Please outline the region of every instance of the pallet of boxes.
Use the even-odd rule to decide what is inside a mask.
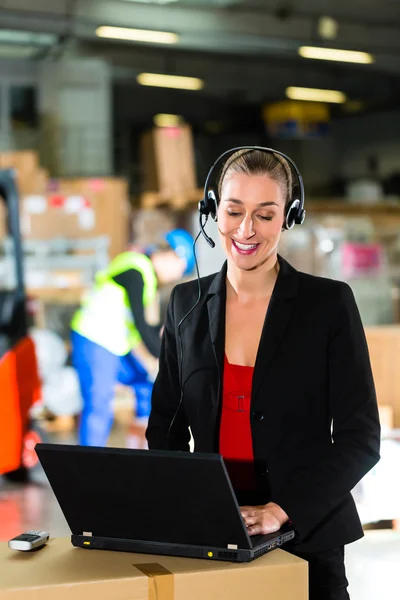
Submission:
[[[13,168],[16,172],[16,179],[20,197],[20,213],[21,231],[25,249],[29,248],[29,254],[25,257],[27,266],[41,265],[36,269],[25,269],[26,285],[29,295],[45,301],[63,304],[78,303],[92,281],[89,266],[92,265],[92,271],[123,251],[129,239],[130,206],[127,180],[112,178],[92,178],[50,179],[47,172],[40,167],[37,153],[30,151],[0,154],[0,168]],[[91,262],[87,255],[101,248],[101,256]],[[36,256],[36,263],[31,257],[39,253],[41,260]]]
[[[96,272],[106,266],[110,260],[125,249],[130,235],[130,205],[127,180],[112,178],[89,178],[51,179],[45,169],[41,168],[37,152],[31,151],[0,153],[0,168],[14,169],[19,193],[21,234],[23,242],[25,286],[34,318],[34,323],[38,344],[47,347],[37,350],[45,365],[57,363],[45,348],[54,347],[54,356],[61,356],[57,368],[66,370],[65,357],[61,350],[57,352],[56,336],[68,346],[70,320],[75,309],[92,285]],[[7,237],[4,208],[0,202],[0,244],[3,250],[0,259],[5,264],[11,264],[13,250],[12,243]],[[52,367],[51,377],[57,375]],[[5,269],[11,276],[13,269]],[[58,419],[58,428],[63,420]],[[70,389],[66,383],[65,390]]]
[[[171,127],[156,127],[144,133],[141,140],[140,153],[141,158],[142,188],[143,192],[140,198],[140,206],[144,209],[150,209],[161,206],[166,206],[175,210],[181,210],[193,205],[201,199],[201,191],[197,187],[195,159],[192,131],[188,124],[182,124]]]

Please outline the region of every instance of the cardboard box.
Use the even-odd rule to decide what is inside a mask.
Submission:
[[[48,172],[44,169],[40,168],[38,154],[34,151],[20,151],[16,152],[8,152],[0,153],[0,169],[14,169],[16,172],[16,180],[18,189],[20,194],[42,194],[47,192],[47,188],[49,177]]]
[[[370,356],[371,363],[377,395],[378,404],[384,406],[391,406],[393,413],[393,424],[394,428],[400,428],[400,379],[398,375],[400,368],[400,326],[392,325],[394,326],[386,326],[366,327],[365,330]]]
[[[18,174],[24,175],[32,173],[39,168],[39,160],[37,152],[29,150],[25,151],[7,152],[0,153],[0,169],[15,169]]]
[[[17,184],[20,195],[35,194],[46,194],[48,190],[49,180],[49,176],[48,172],[44,169],[40,168],[31,173],[24,176],[17,176]]]
[[[141,142],[141,158],[143,174],[143,192],[157,192],[162,200],[167,201],[177,197],[180,206],[184,206],[184,199],[188,194],[191,198],[196,192],[197,187],[192,133],[190,126],[184,125],[179,127],[167,128],[154,128],[143,135]],[[149,202],[146,207],[155,206]]]
[[[378,405],[380,423],[381,425],[381,436],[384,437],[391,434],[390,433],[393,428],[394,423],[393,412],[393,407],[389,405]]]
[[[25,239],[49,239],[57,237],[78,238],[95,237],[105,235],[110,239],[109,255],[111,259],[125,249],[129,239],[130,221],[130,210],[127,181],[121,179],[105,178],[107,179],[87,179],[53,180],[49,183],[50,192],[44,196],[39,194],[23,196],[21,206],[21,226],[22,234]]]
[[[72,547],[69,538],[50,539],[47,546],[35,553],[24,553],[10,550],[4,542],[0,546],[0,600],[99,600],[242,600],[247,597],[253,600],[308,600],[308,566],[306,562],[281,550],[276,550],[250,563],[234,563],[139,554],[79,549]]]

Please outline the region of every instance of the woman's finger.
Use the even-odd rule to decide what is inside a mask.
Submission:
[[[260,524],[255,524],[247,529],[248,532],[250,536],[255,535],[262,533]]]
[[[248,507],[243,507],[240,509],[243,518],[256,516],[257,515],[259,514],[259,511],[255,510],[254,508]]]
[[[256,516],[249,516],[244,519],[245,523],[247,527],[254,525],[259,522],[259,518]]]

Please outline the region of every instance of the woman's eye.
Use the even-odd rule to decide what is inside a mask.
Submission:
[[[263,220],[267,221],[271,221],[273,217],[271,216],[265,216],[259,215],[259,217]]]
[[[241,213],[234,212],[228,211],[227,211],[229,216],[235,216],[233,217],[240,216]]]

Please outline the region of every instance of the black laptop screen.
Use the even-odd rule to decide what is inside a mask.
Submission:
[[[39,458],[71,530],[75,534],[90,532],[95,536],[156,542],[225,547],[232,544],[244,549],[252,548],[241,518],[239,508],[221,457],[217,455],[101,448],[40,444],[36,448]]]

